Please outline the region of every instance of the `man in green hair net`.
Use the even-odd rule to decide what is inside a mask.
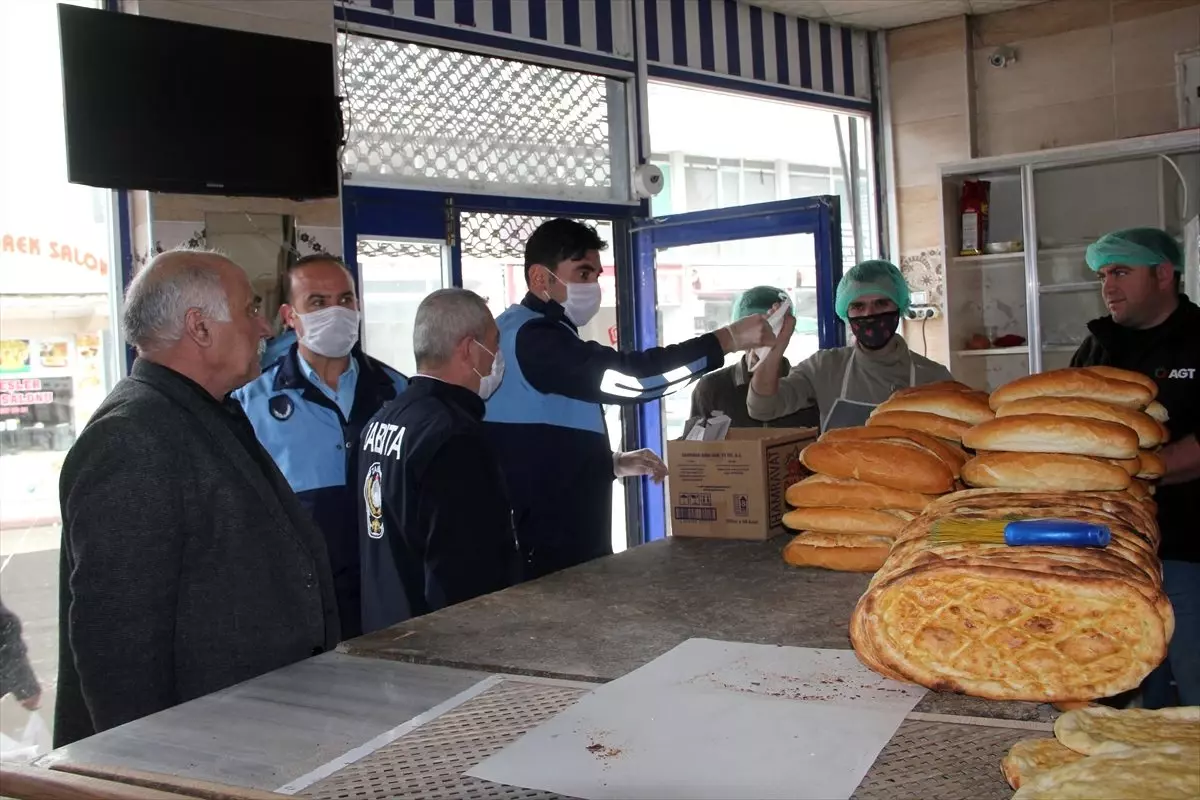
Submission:
[[[707,418],[715,411],[721,411],[730,418],[732,427],[773,427],[777,428],[816,427],[819,423],[816,408],[807,408],[766,422],[753,419],[748,412],[747,403],[751,374],[758,357],[753,348],[745,351],[737,363],[705,375],[695,385],[691,398],[690,419]],[[766,314],[788,297],[782,289],[769,286],[756,286],[739,295],[732,306],[730,323],[756,314]],[[787,375],[791,369],[785,357],[779,367],[781,375]]]
[[[1161,537],[1159,553],[1163,566],[1163,585],[1175,611],[1176,625],[1166,661],[1143,682],[1143,705],[1148,708],[1200,704],[1200,444],[1196,441],[1200,425],[1200,307],[1179,292],[1183,258],[1179,244],[1165,231],[1154,228],[1136,228],[1111,232],[1090,245],[1086,253],[1087,265],[1100,276],[1103,298],[1111,315],[1088,322],[1090,334],[1072,358],[1072,367],[1107,365],[1135,371],[1153,378],[1159,388],[1157,400],[1167,410],[1170,440],[1159,452],[1167,469],[1154,494]]]
[[[781,373],[782,357],[795,326],[795,318],[788,314],[774,346],[753,375],[747,400],[750,417],[764,422],[816,405],[822,431],[864,425],[872,410],[900,388],[953,380],[945,366],[912,352],[898,331],[901,315],[910,305],[909,289],[898,268],[888,261],[874,260],[862,262],[846,272],[836,290],[835,309],[839,317],[849,324],[855,340],[852,345],[819,351],[786,374]]]

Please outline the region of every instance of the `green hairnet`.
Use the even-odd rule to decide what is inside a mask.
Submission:
[[[1159,228],[1141,227],[1119,230],[1106,234],[1088,247],[1085,258],[1090,270],[1097,271],[1111,265],[1152,267],[1169,261],[1176,271],[1182,271],[1183,256],[1180,246],[1169,234]]]
[[[898,268],[892,263],[881,260],[869,260],[856,265],[845,273],[838,285],[835,300],[835,311],[841,319],[848,320],[848,310],[850,305],[861,297],[872,295],[880,295],[891,299],[903,314],[910,306],[910,293],[907,284]]]
[[[787,299],[788,295],[781,289],[769,286],[756,286],[744,292],[737,297],[731,309],[731,321],[735,322],[753,314],[767,314],[771,308],[782,300]]]

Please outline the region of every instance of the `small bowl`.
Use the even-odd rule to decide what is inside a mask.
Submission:
[[[1023,242],[1019,240],[1015,241],[997,242],[986,243],[984,249],[985,253],[990,254],[1003,254],[1023,252]]]

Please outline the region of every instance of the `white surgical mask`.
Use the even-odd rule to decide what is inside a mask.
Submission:
[[[562,304],[567,318],[578,327],[582,327],[586,325],[593,319],[600,309],[602,298],[602,291],[599,283],[575,283],[563,281],[554,273],[547,270],[552,279],[565,285],[567,292],[567,298]]]
[[[358,340],[360,316],[358,311],[340,306],[331,306],[310,313],[297,315],[303,329],[303,334],[299,336],[299,342],[316,354],[329,358],[340,358],[349,354]]]
[[[493,362],[490,373],[483,376],[478,370],[472,369],[481,379],[478,394],[482,399],[487,400],[497,390],[503,379],[504,367],[503,352],[498,350],[495,354],[476,340],[474,340],[479,347],[493,357]]]

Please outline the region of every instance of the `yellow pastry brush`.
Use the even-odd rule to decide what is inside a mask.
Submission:
[[[1111,540],[1111,530],[1106,526],[1073,520],[1051,519],[980,519],[958,516],[941,519],[934,523],[930,536],[933,546],[968,543],[1016,546],[1107,547]]]

